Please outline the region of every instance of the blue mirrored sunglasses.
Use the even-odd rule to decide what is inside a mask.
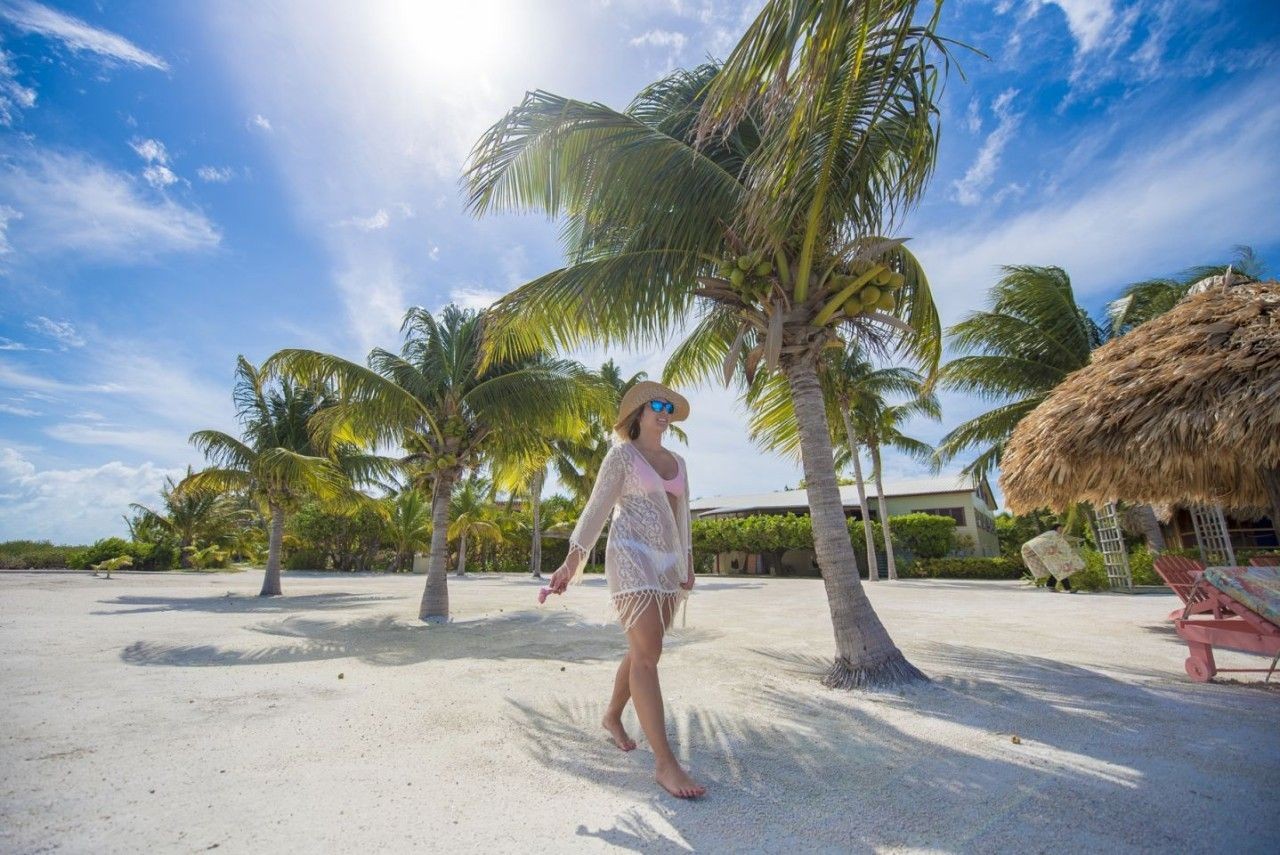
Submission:
[[[662,412],[664,411],[669,414],[673,414],[675,410],[675,405],[671,402],[655,399],[648,402],[651,409],[655,412]]]

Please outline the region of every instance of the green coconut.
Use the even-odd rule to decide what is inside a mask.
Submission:
[[[891,292],[884,292],[875,303],[876,308],[883,311],[892,311],[896,306],[896,300],[894,296]]]
[[[744,271],[740,269],[735,269],[730,275],[730,280],[735,287],[739,288],[743,287],[746,281],[746,275]]]
[[[862,312],[864,308],[860,300],[856,295],[847,299],[843,306],[843,311],[845,315],[852,317]]]
[[[756,263],[754,259],[749,255],[742,255],[737,258],[736,263],[738,268],[745,273],[750,270]]]
[[[905,286],[906,278],[902,273],[894,271],[891,275],[887,286],[892,290],[897,290]]]
[[[772,264],[766,261],[761,261],[755,266],[754,271],[755,275],[760,277],[767,276],[772,273],[773,269]]]
[[[880,288],[874,285],[867,285],[860,292],[860,300],[862,304],[867,306],[874,305],[880,299],[882,292]]]

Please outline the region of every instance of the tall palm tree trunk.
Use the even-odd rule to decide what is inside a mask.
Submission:
[[[831,614],[836,646],[836,659],[822,681],[827,687],[851,689],[893,686],[928,679],[902,656],[873,610],[858,577],[856,562],[839,495],[823,398],[814,364],[805,358],[784,358],[783,366],[788,381],[801,440],[802,458],[816,551]]]
[[[875,550],[864,480],[861,465],[859,448],[848,411],[846,409],[842,414],[852,461],[862,517],[869,581],[878,581],[878,567]]]
[[[283,508],[274,504],[269,505],[271,517],[271,527],[269,537],[269,550],[263,585],[259,596],[273,596],[282,594],[281,581],[281,567],[284,515]]]
[[[461,533],[459,541],[458,553],[458,561],[456,575],[460,577],[465,576],[466,572],[467,546],[467,534],[465,528]]]
[[[532,517],[532,537],[530,563],[532,578],[541,579],[542,545],[540,510],[540,498],[545,479],[545,467],[537,472],[531,481],[529,489]]]
[[[888,579],[894,580],[898,579],[892,540],[891,527],[887,507],[887,503],[882,482],[881,459],[879,444],[871,441],[870,447],[874,469],[873,473],[877,489],[878,504],[887,565]]]
[[[453,471],[442,471],[436,476],[433,487],[432,502],[432,533],[426,582],[423,596],[420,604],[419,619],[430,622],[447,622],[449,615],[449,605],[447,583],[447,564],[448,560],[447,539],[448,514],[454,476]]]

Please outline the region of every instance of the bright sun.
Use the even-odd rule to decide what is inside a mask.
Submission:
[[[491,77],[494,72],[507,67],[513,52],[519,50],[517,40],[525,17],[524,4],[511,0],[397,0],[379,8],[380,43],[396,54],[394,61],[432,80],[461,82],[479,77]]]

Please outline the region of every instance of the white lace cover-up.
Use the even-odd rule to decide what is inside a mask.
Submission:
[[[578,553],[580,559],[572,583],[581,583],[588,556],[612,512],[612,519],[605,550],[605,574],[609,589],[610,615],[627,631],[651,601],[657,603],[668,624],[678,605],[686,604],[689,591],[679,586],[692,574],[691,522],[687,476],[684,459],[673,451],[679,469],[672,482],[680,484],[679,493],[671,493],[677,507],[673,508],[662,478],[629,441],[621,441],[612,446],[605,457],[586,506],[570,537],[570,554]]]

